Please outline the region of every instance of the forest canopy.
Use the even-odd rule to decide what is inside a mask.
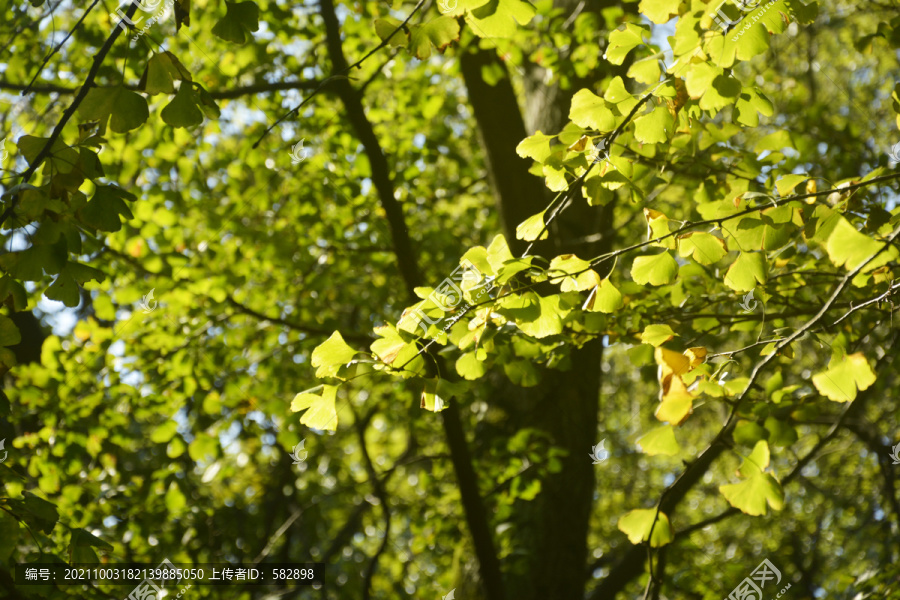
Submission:
[[[862,0],[823,3],[798,0],[323,0],[288,2],[181,0],[105,1],[33,0],[0,7],[0,598],[122,598],[137,591],[107,583],[26,582],[16,566],[150,563],[316,566],[316,583],[202,585],[190,578],[145,597],[504,600],[900,598],[900,346],[893,314],[900,303],[900,6]]]

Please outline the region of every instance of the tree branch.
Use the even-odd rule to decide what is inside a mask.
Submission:
[[[83,84],[69,107],[65,110],[61,119],[51,133],[46,142],[22,176],[22,183],[27,183],[50,152],[52,147],[59,138],[65,126],[75,113],[80,104],[89,92],[106,56],[121,33],[124,27],[116,27],[110,36],[94,57],[92,66]],[[13,213],[21,194],[16,194],[11,200],[9,205],[0,216],[0,228]],[[126,11],[126,16],[130,19],[139,7],[138,3],[133,3]]]

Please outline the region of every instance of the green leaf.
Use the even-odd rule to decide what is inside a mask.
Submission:
[[[440,379],[431,379],[427,380],[421,396],[420,407],[433,412],[439,412],[444,410],[446,402],[441,396],[439,392]]]
[[[149,116],[149,109],[146,101],[140,94],[126,89],[122,86],[113,87],[97,87],[90,89],[78,109],[79,114],[86,120],[96,120],[100,122],[102,129],[106,127],[107,120],[111,115],[110,128],[113,132],[122,133],[133,130],[146,122]]]
[[[755,288],[758,283],[765,283],[767,276],[767,267],[765,255],[761,253],[748,253],[742,252],[738,258],[729,268],[725,275],[724,284],[733,290],[740,292],[746,292]]]
[[[26,281],[36,281],[42,278],[45,272],[49,274],[58,274],[66,264],[68,253],[66,239],[60,238],[56,243],[49,245],[37,245],[20,252],[9,252],[0,256],[0,267],[13,278]]]
[[[699,264],[705,265],[709,265],[719,261],[727,254],[727,250],[724,240],[705,232],[693,232],[678,237],[678,241],[679,255],[685,258],[692,256]]]
[[[180,128],[185,128],[201,124],[203,121],[203,114],[197,106],[191,84],[187,82],[182,82],[175,96],[169,104],[163,108],[161,114],[163,121],[173,127]]]
[[[647,326],[641,334],[641,341],[648,344],[657,347],[674,338],[676,335],[669,325],[663,324],[653,324]]]
[[[21,334],[14,322],[10,318],[0,315],[0,347],[5,347],[17,345],[21,342]]]
[[[647,114],[635,120],[635,138],[642,143],[650,143],[652,144],[665,142],[671,135],[674,130],[674,119],[667,106],[661,104]]]
[[[587,89],[580,89],[572,98],[569,114],[569,119],[580,127],[594,129],[603,132],[612,131],[616,126],[616,117],[611,109],[613,105],[604,99],[597,96]]]
[[[302,392],[295,396],[290,407],[293,412],[308,410],[300,419],[300,423],[314,429],[336,431],[337,425],[337,415],[335,403],[337,387],[330,385],[323,385],[321,394]]]
[[[785,196],[791,193],[797,185],[810,178],[809,176],[804,174],[790,174],[779,178],[776,182],[776,188],[780,196]]]
[[[829,257],[836,266],[846,268],[849,272],[867,260],[884,247],[884,243],[876,240],[856,230],[846,218],[840,216],[827,240],[826,249]],[[893,260],[897,257],[897,248],[893,245],[864,267],[864,272],[868,272]]]
[[[654,84],[658,82],[661,73],[661,69],[659,64],[659,60],[656,56],[652,56],[633,62],[629,68],[627,76],[641,83],[648,85]]]
[[[4,544],[0,546],[0,561],[8,561],[9,559],[16,550],[20,535],[19,521],[6,511],[0,510],[0,539],[4,540]]]
[[[727,106],[734,104],[739,97],[742,90],[742,86],[736,78],[724,75],[718,75],[707,89],[700,100],[699,104],[700,108],[714,113]]]
[[[400,26],[402,22],[396,19],[389,17],[375,19],[374,24],[376,33],[383,42],[390,37],[388,44],[391,48],[404,47],[408,44],[408,34],[404,32]]]
[[[517,226],[516,233],[517,239],[531,242],[540,239],[547,239],[548,235],[544,221],[544,215],[546,211],[544,211],[530,217]]]
[[[70,553],[74,547],[95,547],[107,550],[113,550],[113,546],[107,542],[97,537],[85,529],[81,528],[77,528],[72,530],[69,547]]]
[[[339,332],[335,331],[327,340],[314,349],[312,354],[311,361],[312,366],[317,368],[316,375],[317,378],[326,377],[332,377],[336,376],[340,368],[350,362],[357,352],[345,342]]]
[[[863,391],[869,388],[876,380],[875,374],[862,352],[858,352],[839,359],[833,359],[828,369],[813,376],[812,381],[818,391],[832,401],[841,402],[849,402],[855,399],[858,391]]]
[[[456,362],[456,370],[460,376],[467,380],[474,380],[483,376],[486,372],[486,367],[483,361],[477,359],[476,352],[469,352],[462,355]]]
[[[647,29],[631,23],[626,23],[610,34],[609,39],[609,44],[606,50],[605,57],[612,65],[622,65],[627,54],[635,47],[643,43],[642,34],[648,33]]]
[[[414,25],[410,26],[409,50],[417,59],[424,60],[430,57],[432,52],[432,46],[442,53],[447,46],[453,42],[459,40],[460,30],[457,19],[445,16],[441,16],[431,21],[421,25]]]
[[[749,127],[757,127],[759,123],[758,113],[768,117],[772,116],[774,112],[774,108],[770,100],[756,88],[744,88],[739,98],[735,104],[734,120]]]
[[[651,456],[662,455],[674,455],[681,451],[674,434],[674,427],[671,425],[663,425],[650,431],[638,440],[643,452]]]
[[[122,224],[119,216],[124,216],[127,221],[135,218],[123,199],[133,200],[134,196],[118,187],[110,185],[101,185],[96,188],[95,194],[87,204],[77,212],[78,217],[84,224],[96,230],[113,232],[120,231]]]
[[[563,328],[562,322],[563,314],[560,305],[560,295],[553,295],[555,296],[538,297],[539,315],[534,318],[516,318],[516,325],[525,333],[536,338],[543,338],[561,333]]]
[[[657,519],[657,509],[635,509],[619,518],[617,525],[618,529],[627,535],[630,542],[635,545],[648,540],[652,528],[653,535],[650,541],[651,547],[661,547],[671,542],[674,538],[668,516],[660,511]]]
[[[219,20],[212,28],[212,33],[224,40],[243,45],[248,39],[252,39],[252,32],[259,30],[259,9],[256,3],[251,1],[233,2],[226,0],[226,15]]]
[[[635,258],[631,271],[632,277],[636,283],[643,285],[650,284],[655,286],[659,286],[669,284],[675,281],[678,271],[678,266],[676,262],[669,253],[670,252],[666,251],[657,255],[639,257]]]
[[[719,490],[729,503],[734,507],[749,515],[758,516],[767,514],[767,504],[774,510],[781,510],[784,502],[784,496],[782,488],[778,481],[771,475],[763,471],[769,464],[769,452],[767,443],[763,441],[758,441],[753,451],[742,463],[738,473],[745,479],[739,483],[720,486]]]
[[[444,13],[448,16],[456,17],[465,14],[466,21],[476,35],[483,38],[508,38],[514,36],[520,26],[528,25],[536,13],[535,9],[530,3],[522,0],[458,0],[457,7]]]
[[[28,304],[27,294],[24,286],[13,278],[7,275],[0,278],[0,303],[4,302],[11,297],[12,306],[14,310],[19,311],[24,310]]]
[[[599,312],[609,314],[621,309],[624,304],[622,295],[616,287],[607,279],[593,289],[584,304],[582,310],[593,312]]]
[[[537,132],[520,142],[516,148],[516,151],[519,156],[525,158],[531,158],[540,163],[546,161],[552,153],[550,149],[550,142],[556,137],[544,134],[539,129]]]
[[[653,22],[657,24],[663,24],[667,22],[672,18],[678,16],[678,9],[682,0],[641,0],[639,7],[640,12],[645,15]]]
[[[144,75],[142,88],[147,94],[154,95],[161,93],[168,94],[174,94],[176,90],[174,84],[175,78],[177,71],[169,58],[167,53],[163,52],[154,54],[149,60]]]
[[[562,292],[573,291],[582,291],[591,289],[599,284],[600,280],[599,275],[590,268],[590,263],[579,258],[573,254],[566,254],[554,258],[551,262],[547,275],[554,278],[554,281],[559,281],[559,277],[564,274],[572,275],[563,277],[560,283]]]

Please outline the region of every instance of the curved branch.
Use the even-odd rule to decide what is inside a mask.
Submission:
[[[22,176],[22,183],[28,182],[41,164],[50,153],[52,147],[59,138],[65,126],[75,113],[81,103],[89,92],[106,56],[123,30],[123,27],[116,27],[110,36],[94,57],[92,66],[85,80],[71,104],[64,112],[62,117],[43,146]],[[22,194],[16,194],[11,200],[9,205],[0,216],[0,228],[13,213]],[[138,3],[133,3],[126,11],[125,15],[130,19],[139,7]]]

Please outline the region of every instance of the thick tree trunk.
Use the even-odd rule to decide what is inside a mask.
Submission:
[[[573,600],[583,598],[586,583],[587,539],[595,486],[594,468],[589,457],[592,445],[596,445],[603,345],[598,339],[571,351],[571,369],[564,371],[541,369],[542,381],[537,387],[525,389],[504,381],[496,392],[497,405],[508,411],[510,429],[532,428],[547,434],[551,445],[568,451],[560,472],[544,476],[540,493],[533,502],[521,502],[515,513],[513,558],[507,559],[503,566],[509,597],[524,600]],[[532,162],[515,154],[516,145],[537,130],[556,134],[565,124],[572,95],[582,85],[566,90],[543,87],[538,70],[526,77],[528,130],[508,78],[491,87],[481,78],[482,66],[499,62],[494,52],[480,49],[465,53],[459,60],[488,161],[489,173],[506,236],[512,242],[517,224],[546,208],[552,197],[541,180],[527,172]],[[534,248],[531,253],[551,255],[573,252],[586,259],[610,247],[612,208],[589,207],[578,189],[567,209],[552,226],[550,240]],[[600,233],[604,239],[590,244],[578,243],[579,238]],[[515,242],[510,245],[520,255],[525,244]]]

